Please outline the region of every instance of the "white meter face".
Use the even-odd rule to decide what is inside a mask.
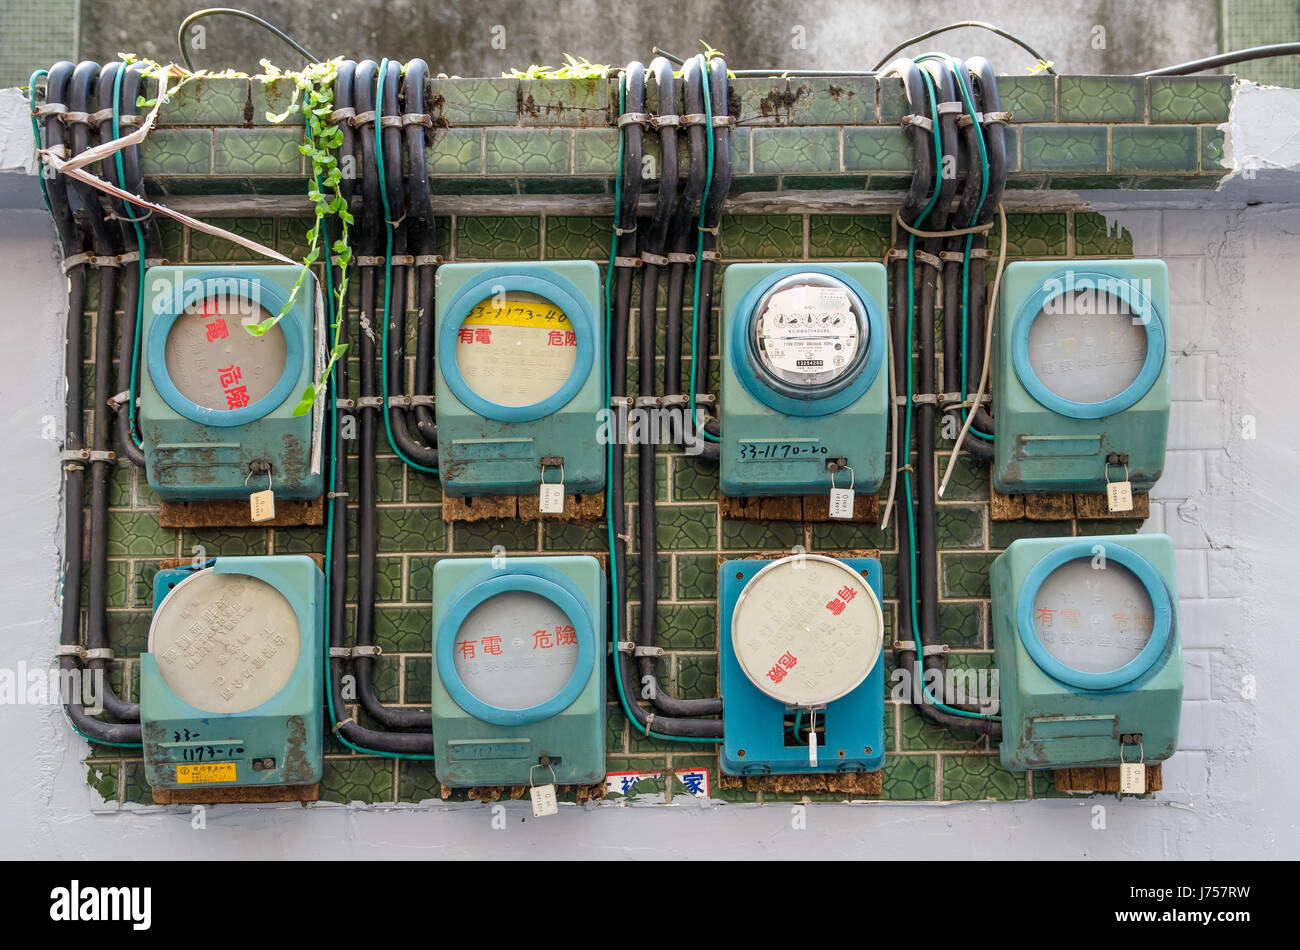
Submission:
[[[864,577],[842,562],[818,555],[801,555],[774,561],[752,577],[738,598],[732,619],[732,643],[738,662],[748,678],[764,693],[788,705],[808,707],[827,703],[846,695],[863,682],[877,663],[883,644],[883,623],[880,605]]]
[[[759,299],[751,325],[759,359],[766,372],[780,381],[797,386],[811,387],[836,381],[848,372],[865,340],[867,323],[864,307],[856,294],[842,282],[826,275],[806,274],[788,277],[774,285]]]
[[[573,621],[551,600],[531,592],[515,591],[495,595],[472,609],[456,634],[453,646],[454,667],[465,688],[480,701],[499,709],[516,710],[532,708],[555,696],[570,680],[577,663],[578,641]]]
[[[1147,333],[1140,316],[1126,302],[1111,294],[1093,291],[1079,291],[1052,298],[1031,324],[1028,336],[1029,364],[1044,386],[1063,399],[1082,404],[1103,402],[1125,391],[1139,375],[1147,356]]]
[[[247,333],[246,325],[271,319],[273,315],[249,299],[215,296],[197,302],[178,315],[169,332],[165,344],[165,359],[168,376],[181,394],[200,407],[222,411],[235,410],[254,404],[266,396],[282,377],[286,362],[286,342],[283,330],[279,324],[260,337]]]
[[[242,574],[217,574],[210,567],[180,581],[158,606],[149,633],[149,649],[154,655],[164,682],[179,699],[201,710],[214,713],[239,713],[257,706],[276,696],[288,682],[299,660],[301,633],[293,608],[281,593],[265,581]]]
[[[1089,557],[1069,561],[1057,568],[1042,582],[1034,601],[1034,626],[1040,642],[1051,655],[1071,669],[1087,673],[1107,673],[1121,668],[1136,658],[1151,638],[1154,627],[1154,610],[1150,596],[1139,578],[1128,568],[1108,560],[1104,568],[1094,568]]]
[[[526,406],[540,402],[558,391],[571,375],[576,361],[577,341],[575,330],[568,316],[555,304],[536,294],[509,292],[500,297],[489,297],[478,303],[463,320],[457,335],[455,357],[458,369],[471,391],[493,404],[508,407]]]

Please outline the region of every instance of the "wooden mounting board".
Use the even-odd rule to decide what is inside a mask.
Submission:
[[[442,517],[445,522],[473,522],[491,519],[571,522],[600,521],[605,515],[605,494],[601,492],[584,495],[566,494],[563,513],[543,515],[539,510],[539,499],[538,495],[455,497],[443,494]]]
[[[159,501],[159,523],[161,527],[175,528],[198,527],[270,527],[319,526],[325,523],[324,496],[311,501],[276,499],[275,506],[276,515],[273,519],[257,522],[251,521],[249,501],[245,500],[174,501]]]
[[[252,804],[294,802],[314,802],[320,799],[321,782],[312,785],[300,786],[243,786],[209,787],[190,789],[152,789],[154,803],[162,805],[177,804]]]
[[[792,495],[753,497],[734,497],[718,494],[721,517],[733,520],[790,521],[812,523],[825,523],[838,522],[868,524],[878,523],[880,519],[880,508],[878,495],[855,494],[853,517],[848,519],[833,519],[829,517],[829,495]]]

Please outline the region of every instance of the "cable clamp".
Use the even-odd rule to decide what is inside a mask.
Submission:
[[[926,393],[913,394],[912,401],[913,405],[937,405],[938,400],[936,394]]]
[[[415,259],[413,255],[407,254],[398,255],[397,253],[389,257],[392,264],[400,266],[410,266],[414,264]]]
[[[69,151],[66,145],[62,143],[58,143],[41,150],[41,153],[48,153],[48,155],[59,159],[67,159],[69,155]]]
[[[377,113],[373,110],[362,113],[355,113],[348,119],[348,123],[354,127],[357,127],[374,122]]]
[[[664,114],[656,116],[652,116],[649,121],[650,126],[656,129],[668,127],[676,127],[680,125],[680,117],[676,114]]]
[[[139,250],[135,251],[130,251],[117,256],[116,259],[120,264],[133,263],[139,261],[140,257]]]
[[[110,397],[106,400],[106,404],[112,409],[117,410],[130,399],[130,391],[122,391]]]
[[[638,257],[630,257],[616,256],[614,259],[614,266],[626,268],[638,268],[642,266],[642,260]]]
[[[85,449],[66,449],[61,453],[60,457],[64,462],[73,461],[83,461],[90,460],[91,452]]]
[[[356,720],[350,716],[347,718],[335,723],[332,728],[333,733],[338,734],[350,724],[357,725]]]
[[[703,233],[710,234],[716,237],[720,236],[720,226],[716,226],[708,227],[710,226],[699,225],[698,230]]]
[[[383,116],[378,119],[381,128],[399,128],[403,126],[402,116],[393,115],[395,116]]]
[[[668,257],[649,252],[643,251],[641,257],[645,263],[657,266],[666,266],[669,261]]]
[[[972,248],[968,256],[973,259],[989,259],[993,256],[991,250],[986,247],[984,248]]]
[[[60,644],[56,646],[55,657],[70,656],[74,656],[80,658],[84,657],[86,649],[78,644]]]
[[[327,124],[336,125],[344,121],[349,121],[357,115],[354,107],[341,107],[333,110],[326,119]]]
[[[633,397],[629,396],[612,396],[610,399],[610,405],[615,408],[629,408],[633,406],[635,401]]]
[[[664,651],[662,648],[653,646],[635,646],[632,652],[635,657],[658,657],[663,655]]]
[[[382,655],[382,648],[378,645],[356,645],[351,648],[352,657],[377,657]]]
[[[1010,112],[1000,111],[1001,112],[983,113],[982,112],[980,122],[985,125],[994,124],[1012,124],[1014,119],[1014,114]]]
[[[73,111],[67,111],[60,115],[60,120],[67,124],[90,124],[90,117],[89,113],[82,111],[75,112]]]
[[[940,260],[946,262],[955,262],[960,263],[966,261],[966,255],[960,251],[942,251],[939,255]]]
[[[654,407],[658,406],[660,401],[658,396],[648,396],[636,396],[634,403],[636,408]]]
[[[88,459],[92,462],[110,462],[115,461],[117,457],[115,452],[103,450],[92,450],[87,453]]]
[[[329,498],[331,499],[340,497],[345,498],[350,494],[346,491],[331,491],[326,493]]]
[[[380,396],[363,396],[355,400],[355,405],[359,408],[382,408],[384,399]]]
[[[737,126],[737,119],[729,115],[713,116],[712,123],[715,128],[720,127],[725,127],[729,128]]]
[[[336,408],[343,409],[352,409],[356,408],[356,402],[350,398],[336,399]]]
[[[914,125],[928,131],[932,130],[933,126],[933,122],[929,117],[911,114],[902,117],[900,124],[904,126]]]
[[[426,254],[422,255],[415,255],[412,262],[417,266],[434,266],[442,264],[445,259],[443,255],[437,254]]]
[[[963,397],[961,393],[957,392],[939,393],[939,398],[943,401],[945,409],[962,408],[971,408],[974,404],[974,400],[973,395],[969,397]],[[980,401],[981,404],[990,403],[992,398],[990,394],[984,394]]]
[[[354,263],[361,267],[373,267],[384,266],[386,259],[382,256],[358,255],[353,258]]]
[[[696,255],[692,253],[670,252],[667,256],[668,263],[694,263],[696,259]]]
[[[353,650],[349,647],[345,647],[329,646],[329,659],[347,659],[351,657]]]
[[[612,228],[615,234],[621,236],[636,234],[637,228],[635,223],[630,227],[626,227],[626,228],[616,225]]]
[[[963,113],[965,110],[963,103],[959,100],[948,101],[937,103],[937,113],[941,115],[957,113]]]
[[[66,114],[68,110],[66,105],[62,103],[46,103],[32,108],[32,115],[36,117],[43,117],[51,115],[61,115]]]
[[[949,646],[945,644],[923,644],[922,651],[923,657],[948,654],[950,650]],[[894,650],[898,652],[916,652],[916,645],[914,641],[903,641],[895,640],[892,645]]]
[[[434,397],[430,395],[395,395],[389,397],[388,402],[389,407],[397,406],[402,407],[429,406],[434,405]]]
[[[695,401],[697,405],[712,405],[716,404],[716,398],[714,394],[698,393],[695,396]]]
[[[909,403],[908,397],[899,395],[895,397],[894,401],[896,406],[901,407],[906,407]]]
[[[913,250],[913,258],[937,270],[942,269],[942,262],[938,257],[928,252],[921,250]]]
[[[909,256],[908,252],[904,249],[898,248],[891,248],[886,257],[887,260],[900,260],[907,259]]]
[[[983,119],[983,113],[976,112],[974,118],[968,113],[962,114],[958,119],[958,128],[964,128],[978,122],[982,123]]]
[[[89,648],[82,650],[81,656],[87,661],[94,661],[99,660],[112,661],[114,658],[114,653],[112,649],[108,647],[101,647],[97,648]]]
[[[615,646],[620,653],[632,653],[637,647],[636,642],[628,640],[629,641],[618,641]]]
[[[617,120],[618,127],[622,128],[628,125],[635,124],[644,126],[652,121],[652,117],[649,113],[634,112],[621,114]]]
[[[666,407],[685,406],[689,405],[689,397],[684,394],[670,394],[659,397],[658,402],[660,406]]]
[[[113,256],[97,256],[88,252],[83,252],[63,258],[62,269],[65,274],[69,272],[71,268],[83,264],[88,264],[101,267],[116,267],[120,266],[118,258]]]
[[[109,121],[113,118],[114,110],[112,107],[102,109],[88,115],[88,123],[98,124]]]
[[[403,126],[419,125],[425,127],[432,127],[433,121],[430,115],[423,113],[408,113],[400,115],[400,121]]]
[[[722,255],[717,250],[705,250],[700,253],[699,258],[702,261],[722,261]]]
[[[679,116],[679,121],[681,126],[685,126],[700,125],[707,126],[708,122],[708,116],[703,113],[688,113]]]

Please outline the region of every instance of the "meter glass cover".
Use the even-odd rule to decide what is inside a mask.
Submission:
[[[503,298],[489,297],[476,304],[465,317],[457,334],[455,358],[459,372],[472,392],[493,404],[506,407],[528,406],[543,401],[561,389],[574,369],[578,344],[573,324],[563,310],[541,295],[511,290]]]
[[[830,702],[851,692],[867,678],[880,656],[883,640],[883,624],[880,605],[864,577],[842,562],[819,555],[799,555],[773,562],[752,577],[738,598],[731,622],[732,646],[744,674],[764,693],[788,705],[808,707]]]
[[[1139,377],[1147,357],[1147,332],[1140,313],[1119,297],[1100,291],[1082,289],[1050,298],[1044,308],[1034,317],[1028,332],[1028,354],[1030,367],[1045,387],[1062,399],[1081,404],[1104,402],[1124,392]]]
[[[577,636],[571,619],[551,600],[528,591],[511,591],[492,596],[471,610],[455,636],[453,647],[454,667],[464,687],[478,700],[497,709],[517,710],[534,708],[559,693],[572,677],[578,658]]]
[[[298,662],[302,635],[293,607],[275,587],[260,579],[237,573],[216,573],[209,568],[184,579],[166,596],[156,611],[149,633],[149,650],[153,653],[164,682],[178,698],[202,711],[217,713],[239,713],[257,706],[276,696],[288,682]]]
[[[1112,560],[1106,560],[1104,568],[1094,568],[1092,558],[1077,558],[1066,562],[1054,570],[1044,579],[1035,596],[1033,612],[1035,633],[1048,653],[1072,670],[1088,673],[1108,673],[1123,667],[1136,658],[1150,639],[1154,630],[1155,611],[1145,586],[1133,572]]]
[[[286,340],[280,323],[259,338],[246,331],[245,325],[271,319],[273,315],[249,298],[213,296],[195,302],[179,315],[168,332],[165,347],[166,371],[180,394],[202,408],[221,411],[240,409],[262,400],[282,378],[286,364]]]
[[[750,324],[762,368],[773,377],[789,384],[812,387],[836,381],[847,373],[860,349],[866,343],[867,327],[865,308],[856,294],[840,280],[821,274],[801,274],[788,277],[774,284],[758,301]]]

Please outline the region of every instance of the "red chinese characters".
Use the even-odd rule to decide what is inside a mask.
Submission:
[[[838,617],[844,610],[849,602],[856,596],[857,591],[846,584],[836,592],[836,597],[826,604],[826,609],[830,611],[833,615]]]
[[[476,328],[462,327],[457,334],[457,339],[458,343],[471,344],[475,343],[486,344],[492,343],[490,328],[482,327]]]
[[[237,364],[224,368],[218,368],[219,380],[227,400],[227,409],[237,409],[246,407],[250,403],[246,385],[237,385],[242,380],[242,370]]]
[[[228,330],[226,322],[223,318],[218,318],[204,325],[206,333],[206,342],[213,342],[220,339],[224,339],[228,338]]]
[[[565,331],[553,330],[548,332],[547,341],[547,346],[571,346],[576,347],[576,335],[575,331]]]
[[[780,683],[797,664],[797,658],[788,651],[783,654],[766,674],[774,683]]]

